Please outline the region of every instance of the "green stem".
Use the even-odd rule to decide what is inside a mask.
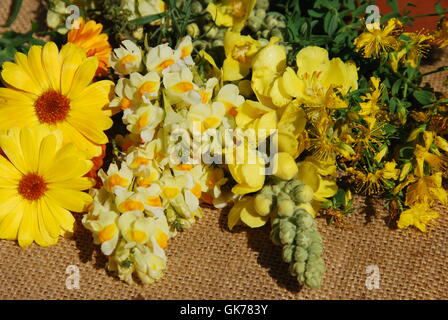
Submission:
[[[414,18],[412,19],[425,17],[440,16],[446,14],[448,14],[448,11],[443,11],[445,12],[437,13],[427,14],[411,16],[407,16],[410,18]]]
[[[435,73],[446,71],[448,71],[448,66],[443,66],[445,67],[441,67],[435,70],[422,74],[421,73],[421,77],[427,76]]]

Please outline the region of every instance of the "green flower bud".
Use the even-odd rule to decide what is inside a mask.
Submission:
[[[139,28],[132,33],[133,37],[137,40],[141,40],[143,38],[144,34],[144,32],[143,27],[141,27]]]
[[[191,9],[192,13],[197,14],[201,13],[203,11],[203,7],[201,3],[198,1],[193,1],[191,4]]]
[[[213,40],[212,45],[212,47],[223,47],[224,45],[224,41],[221,39],[215,39],[217,40]]]
[[[297,234],[295,239],[297,243],[297,245],[303,247],[308,248],[309,244],[310,246],[311,241],[309,237],[306,233],[305,233],[302,232]]]
[[[313,198],[314,196],[314,192],[313,190],[310,186],[302,184],[292,190],[291,195],[293,199],[297,204],[310,202]]]
[[[294,262],[293,269],[297,275],[303,274],[305,271],[306,266],[304,262],[296,262],[295,264]]]
[[[286,217],[291,216],[294,212],[294,202],[290,200],[282,200],[277,203],[278,209],[278,214],[281,216]]]
[[[294,254],[294,259],[297,261],[304,262],[306,261],[308,257],[308,253],[307,250],[302,247],[296,247]]]
[[[247,23],[251,30],[256,31],[260,30],[261,27],[263,23],[263,19],[256,16],[250,16]]]
[[[314,220],[314,219],[310,214],[306,213],[307,214],[303,214],[298,217],[298,224],[304,229],[308,229],[313,226]]]
[[[192,24],[187,25],[186,29],[187,33],[190,37],[195,38],[199,36],[200,32],[200,30],[197,24],[195,23],[190,23]]]
[[[283,41],[284,40],[284,36],[282,31],[278,28],[275,28],[271,30],[271,37],[276,37],[280,39],[280,41]]]
[[[211,23],[204,26],[204,32],[207,38],[212,39],[216,39],[218,34],[218,27],[213,23]]]
[[[267,10],[269,7],[269,0],[257,0],[255,6],[256,9],[262,9]]]
[[[292,245],[287,245],[283,247],[282,255],[285,262],[289,263],[292,261],[295,250],[294,251],[295,247]]]
[[[255,17],[256,17],[261,20],[261,22],[263,21],[266,16],[266,10],[260,9],[256,9],[252,11]]]

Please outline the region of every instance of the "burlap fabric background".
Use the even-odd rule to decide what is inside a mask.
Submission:
[[[347,225],[343,228],[327,224],[319,218],[319,228],[324,240],[327,269],[323,286],[318,290],[300,288],[288,272],[287,267],[281,260],[280,248],[274,246],[268,238],[269,227],[251,230],[242,227],[231,233],[226,228],[226,213],[204,208],[204,217],[192,228],[170,241],[168,251],[169,258],[166,276],[156,284],[130,286],[108,275],[104,268],[106,260],[92,243],[91,235],[80,225],[81,216],[77,215],[77,229],[72,239],[61,239],[57,245],[49,248],[42,248],[34,245],[23,250],[13,241],[0,241],[0,299],[437,299],[448,298],[448,266],[447,261],[448,219],[445,208],[439,209],[441,216],[429,232],[425,234],[412,230],[398,231],[388,229],[384,220],[386,213],[379,198],[356,198],[356,211],[348,219]],[[34,0],[25,0],[25,7],[12,27],[16,30],[26,31],[30,26],[30,21],[35,19],[39,4]],[[78,266],[81,272],[80,289],[68,290],[65,284],[67,276],[66,269],[70,264]],[[365,284],[367,276],[366,269],[369,265],[378,265],[380,273],[380,289],[368,290]],[[6,20],[11,0],[1,0],[0,5],[0,24]],[[447,74],[427,79],[441,91]]]

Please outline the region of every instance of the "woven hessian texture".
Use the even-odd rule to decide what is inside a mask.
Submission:
[[[439,209],[441,216],[431,228],[429,232],[424,234],[411,229],[402,231],[388,229],[384,220],[387,214],[380,199],[358,197],[355,203],[356,211],[350,215],[344,227],[329,225],[322,219],[318,219],[319,229],[324,239],[326,270],[324,283],[321,289],[313,290],[298,287],[295,279],[289,275],[287,265],[282,262],[280,248],[273,245],[268,236],[269,230],[268,226],[255,230],[239,227],[233,232],[229,232],[226,226],[227,211],[204,209],[204,217],[192,228],[170,241],[168,251],[168,266],[165,277],[155,284],[130,286],[107,274],[105,267],[106,260],[97,247],[93,245],[91,235],[80,225],[81,215],[76,215],[78,225],[72,239],[61,239],[57,245],[47,248],[42,248],[35,245],[22,250],[14,241],[0,241],[0,299],[443,299],[448,299],[448,269],[447,258],[448,220],[445,208]],[[36,16],[37,5],[35,1],[25,0],[25,8],[13,26],[15,30],[26,31]],[[66,268],[71,265],[79,266],[80,273],[80,289],[68,290],[66,286]],[[366,268],[371,265],[378,266],[380,273],[380,289],[368,290],[366,286],[367,273]],[[442,90],[446,75],[439,74],[428,79],[437,89]],[[11,0],[0,2],[0,23],[5,22]],[[424,69],[432,70],[433,66]]]

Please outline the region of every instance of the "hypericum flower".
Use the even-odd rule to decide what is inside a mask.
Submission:
[[[366,58],[376,57],[384,53],[396,50],[400,47],[400,42],[398,38],[403,31],[402,23],[397,18],[391,18],[383,29],[377,24],[371,24],[367,26],[367,31],[358,36],[355,40],[354,43],[358,52],[363,52],[363,56]]]
[[[370,172],[366,173],[360,171],[353,168],[348,168],[346,171],[353,175],[353,178],[358,192],[363,193],[367,195],[378,194],[383,191],[385,186],[389,184],[389,180],[397,180],[400,174],[400,170],[396,168],[396,164],[395,161],[386,162],[383,169],[377,169],[374,173]]]
[[[358,114],[365,118],[370,117],[368,118],[376,119],[378,114],[382,111],[380,103],[380,99],[383,91],[383,87],[380,83],[380,79],[375,77],[371,77],[370,80],[371,84],[370,91],[366,95],[361,97],[365,101],[360,104],[361,109]]]
[[[431,47],[431,42],[434,38],[434,36],[421,33],[403,33],[403,35],[409,37],[410,39],[409,49],[406,54],[405,58],[405,62],[409,64],[411,67],[416,68],[418,65],[421,58],[427,55]]]
[[[424,163],[426,163],[430,166],[435,170],[440,171],[444,171],[448,166],[448,158],[442,155],[438,155],[430,152],[431,147],[434,141],[434,133],[430,131],[424,131],[423,134],[424,142],[425,146],[424,147],[418,144],[417,144],[415,148],[414,155],[417,163],[416,172],[417,176],[424,176]]]
[[[356,65],[352,62],[344,62],[338,58],[329,59],[328,51],[319,47],[309,46],[299,51],[296,57],[296,62],[298,69],[296,74],[291,68],[287,68],[283,76],[279,93],[284,92],[284,95],[298,98],[299,101],[309,106],[320,106],[325,105],[328,109],[346,107],[333,92],[336,88],[342,95],[346,95],[349,91],[358,89],[358,75]]]
[[[18,52],[15,57],[15,62],[4,62],[1,75],[8,88],[0,88],[0,130],[6,130],[15,127],[30,127],[36,125],[54,130],[61,129],[65,143],[71,142],[75,145],[90,158],[100,155],[102,151],[101,144],[107,143],[108,139],[103,131],[109,129],[112,125],[109,112],[102,109],[110,102],[109,97],[114,85],[111,81],[104,80],[91,84],[98,66],[98,57],[86,57],[86,53],[71,43],[66,44],[59,53],[56,43],[50,42],[43,46],[32,46],[27,55]]]
[[[260,46],[259,42],[248,36],[243,36],[236,32],[226,31],[224,38],[224,46],[226,58],[223,64],[223,81],[235,81],[244,78],[249,72],[253,58],[258,51]]]
[[[139,72],[142,67],[142,53],[140,48],[133,42],[129,40],[124,40],[119,48],[114,49],[113,54],[111,57],[111,65],[118,74],[127,75],[133,72]]]
[[[93,179],[82,177],[92,168],[92,162],[87,160],[71,143],[63,146],[60,132],[52,132],[41,127],[19,129],[15,127],[4,134],[0,135],[0,148],[6,156],[0,156],[0,169],[1,173],[0,184],[0,238],[13,240],[18,239],[19,245],[23,247],[30,245],[33,241],[42,246],[48,246],[56,243],[60,235],[73,232],[74,219],[70,211],[83,212],[92,200],[90,195],[81,191],[88,189],[93,186]]]
[[[441,48],[444,48],[448,46],[448,20],[443,20],[445,21],[442,21],[438,30],[433,33],[434,41],[432,42]]]
[[[103,25],[91,20],[85,23],[82,17],[79,21],[79,28],[77,29],[73,28],[68,34],[68,42],[74,44],[78,47],[86,51],[88,57],[93,56],[98,57],[99,63],[96,75],[99,76],[103,76],[107,75],[110,64],[110,59],[112,48],[108,41],[108,35],[104,33],[101,33],[103,29]]]
[[[430,221],[439,217],[439,213],[433,210],[425,203],[417,203],[401,213],[400,218],[397,224],[397,226],[401,229],[407,228],[409,226],[414,226],[423,232],[426,232],[426,226]]]
[[[207,10],[212,16],[214,22],[218,26],[232,27],[232,31],[236,32],[240,32],[243,28],[251,12],[255,5],[256,1],[254,0],[224,0],[217,4],[210,2],[207,8]]]
[[[448,196],[447,191],[443,188],[442,183],[442,173],[438,172],[431,176],[422,177],[418,177],[416,182],[408,186],[406,194],[406,199],[405,204],[408,206],[412,206],[418,203],[425,203],[431,206],[437,201],[439,201],[443,204],[448,204]]]

